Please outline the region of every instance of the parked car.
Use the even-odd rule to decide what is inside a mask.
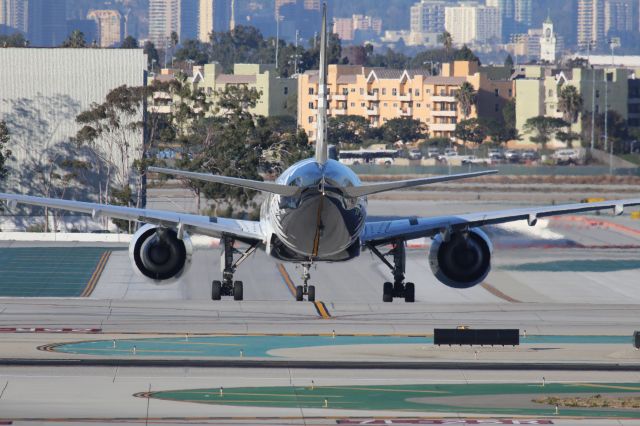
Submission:
[[[411,149],[408,154],[408,158],[412,160],[418,160],[422,159],[422,154],[420,150],[418,149]]]
[[[537,151],[533,150],[524,150],[521,155],[521,159],[524,161],[535,161],[539,159],[539,155]]]
[[[447,148],[444,153],[444,154],[438,156],[438,160],[446,162],[449,159],[455,157],[459,157],[458,152],[453,149],[451,149]]]
[[[427,150],[428,158],[438,158],[441,152],[439,148],[435,147],[429,147]]]
[[[513,163],[519,163],[521,159],[521,156],[519,152],[515,150],[509,150],[505,152],[505,158],[508,162]]]
[[[560,165],[567,164],[575,164],[579,163],[580,157],[578,151],[574,149],[559,149],[552,154],[551,157],[556,163]]]
[[[471,164],[486,165],[490,165],[493,161],[489,158],[478,158],[477,156],[473,155],[469,155],[462,159],[462,164],[464,165]]]
[[[505,160],[505,155],[503,150],[501,149],[490,149],[488,152],[488,158],[494,161],[500,161]]]

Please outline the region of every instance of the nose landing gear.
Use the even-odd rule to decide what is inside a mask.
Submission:
[[[310,271],[311,263],[303,263],[303,273],[302,275],[303,285],[296,286],[296,301],[303,301],[306,294],[308,302],[315,302],[316,295],[315,294],[315,285],[307,285],[310,278]]]
[[[383,286],[383,302],[392,302],[394,298],[404,298],[405,302],[412,303],[415,301],[415,284],[410,282],[404,283],[405,277],[406,255],[404,240],[398,240],[393,242],[392,248],[386,253],[380,252],[377,247],[371,244],[366,245],[383,263],[389,267],[393,275],[394,279],[393,283],[389,282],[385,282]],[[393,265],[388,261],[386,256],[393,256]]]

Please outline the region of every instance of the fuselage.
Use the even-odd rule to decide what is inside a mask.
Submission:
[[[290,197],[270,194],[262,205],[261,216],[262,225],[270,235],[266,250],[273,256],[292,261],[342,261],[358,256],[360,245],[359,237],[365,224],[367,202],[366,197],[351,198],[345,197],[339,188],[361,185],[360,179],[351,169],[333,159],[321,164],[312,158],[297,163],[286,170],[277,180],[278,184],[298,186],[302,189],[299,195]]]

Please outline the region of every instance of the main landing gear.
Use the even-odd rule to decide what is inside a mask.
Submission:
[[[411,303],[415,301],[415,287],[414,283],[408,282],[404,282],[405,276],[406,256],[404,240],[397,240],[392,243],[392,248],[387,253],[383,253],[378,250],[376,246],[372,245],[366,245],[383,263],[389,267],[393,274],[394,282],[385,282],[383,286],[383,302],[392,302],[394,298],[404,298],[406,302]],[[387,260],[387,256],[393,256],[393,265]]]
[[[212,300],[221,300],[221,296],[233,296],[234,300],[239,301],[243,300],[243,281],[234,281],[234,274],[238,266],[252,254],[257,248],[258,242],[253,243],[243,252],[234,247],[235,240],[229,237],[224,237],[220,240],[223,245],[223,252],[221,258],[221,264],[223,277],[221,281],[215,279],[212,283],[212,291],[211,296]],[[240,255],[235,261],[234,260],[234,255]]]
[[[296,301],[303,301],[306,294],[308,302],[315,302],[315,285],[307,285],[310,278],[310,272],[309,272],[311,265],[310,263],[303,263],[303,272],[302,279],[304,284],[302,285],[296,286]]]

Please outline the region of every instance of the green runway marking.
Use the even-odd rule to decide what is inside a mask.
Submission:
[[[45,247],[37,248],[0,248],[0,297],[78,297],[82,294],[99,262],[106,248],[84,247],[61,248]]]
[[[183,338],[150,338],[117,340],[115,349],[112,340],[99,340],[61,344],[53,347],[53,351],[75,354],[89,354],[105,356],[116,356],[126,352],[132,352],[134,345],[140,356],[147,354],[159,356],[176,357],[182,351],[189,351],[190,355],[200,357],[238,357],[241,350],[244,357],[276,357],[268,352],[276,349],[312,347],[327,347],[339,345],[369,345],[432,344],[434,340],[430,337],[369,336],[296,336],[265,335],[267,336],[211,336]],[[632,336],[540,336],[530,335],[521,339],[521,345],[539,344],[632,344]]]
[[[500,269],[507,270],[525,272],[610,272],[626,270],[640,269],[640,260],[625,260],[603,259],[601,260],[564,260],[545,262],[523,263],[524,264],[507,265],[500,267]]]
[[[326,403],[326,408],[347,408],[357,410],[388,410],[434,412],[451,412],[500,415],[554,416],[554,407],[535,404],[531,400],[541,396],[587,394],[591,395],[600,394],[605,395],[609,393],[640,394],[640,383],[622,383],[588,384],[572,383],[552,384],[519,383],[517,384],[449,384],[374,386],[360,386],[270,387],[236,388],[224,389],[221,396],[219,388],[151,392],[150,397],[165,400],[221,405],[294,408],[324,408]],[[640,414],[637,410],[614,409],[560,408],[559,417],[568,416],[622,418],[637,418]],[[503,395],[510,395],[510,406],[502,406],[498,402]],[[487,400],[496,407],[488,407]],[[514,400],[513,395],[522,396]],[[464,397],[456,399],[447,399],[452,397]]]

